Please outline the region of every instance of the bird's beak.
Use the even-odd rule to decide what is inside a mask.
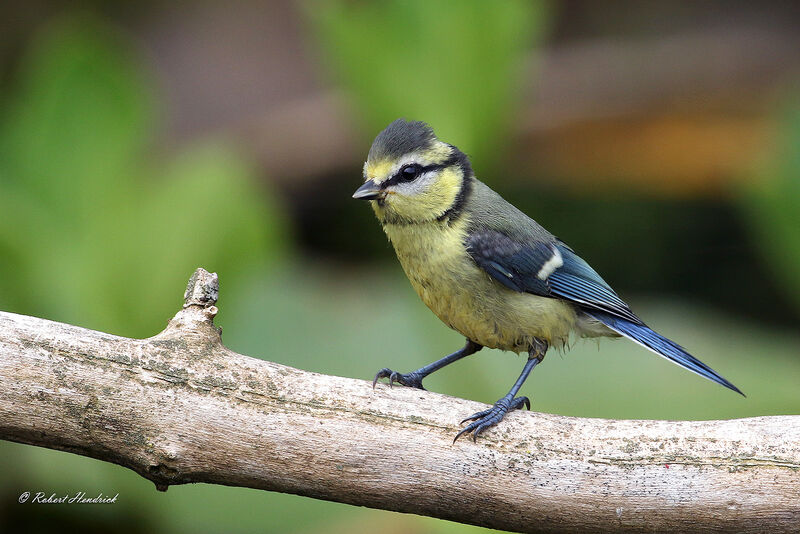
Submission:
[[[356,190],[352,196],[353,199],[369,200],[373,200],[381,198],[385,196],[385,192],[372,180],[368,180],[360,187]]]

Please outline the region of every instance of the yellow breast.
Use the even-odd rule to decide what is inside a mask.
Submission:
[[[527,351],[533,338],[540,338],[555,346],[560,346],[567,342],[576,320],[575,309],[561,301],[513,291],[502,285],[477,266],[469,256],[464,245],[468,221],[463,217],[452,224],[435,221],[423,224],[401,225],[385,224],[384,228],[395,249],[403,269],[422,300],[442,321],[466,337],[484,346],[517,352]]]

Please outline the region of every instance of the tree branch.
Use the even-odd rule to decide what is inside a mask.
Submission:
[[[501,529],[530,532],[679,530],[684,531],[790,532],[800,526],[800,416],[765,417],[724,421],[681,422],[584,419],[525,412],[512,412],[502,425],[483,434],[477,444],[465,439],[452,445],[458,416],[486,408],[478,403],[402,387],[373,389],[368,382],[307,372],[237,354],[222,346],[219,328],[214,327],[217,277],[199,269],[190,281],[185,304],[160,335],[139,341],[30,317],[0,312],[0,438],[76,453],[126,466],[164,489],[173,484],[201,482],[266,489],[365,506],[413,513]]]

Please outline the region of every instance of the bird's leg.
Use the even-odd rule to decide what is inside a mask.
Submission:
[[[425,390],[422,385],[422,381],[425,377],[433,372],[438,370],[447,365],[481,350],[484,347],[467,339],[465,346],[461,349],[443,358],[412,372],[405,374],[398,373],[387,368],[381,369],[375,376],[373,382],[373,389],[380,378],[388,378],[390,387],[396,382],[402,385]]]
[[[509,411],[525,406],[530,410],[530,400],[524,396],[516,397],[517,393],[535,366],[542,361],[547,350],[548,346],[547,342],[536,338],[529,351],[529,357],[521,374],[507,395],[498,400],[492,408],[473,414],[460,422],[473,421],[455,436],[453,443],[462,435],[472,433],[473,441],[486,429],[499,423]]]

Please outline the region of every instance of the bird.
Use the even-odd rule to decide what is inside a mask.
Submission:
[[[648,327],[586,261],[570,247],[476,178],[467,155],[455,146],[439,140],[427,122],[396,119],[375,137],[363,168],[364,183],[351,195],[355,199],[369,201],[404,271],[421,300],[444,323],[467,338],[463,348],[415,371],[402,374],[385,367],[374,376],[373,389],[380,379],[423,390],[422,380],[428,375],[485,347],[529,355],[523,369],[508,393],[487,409],[465,418],[453,441],[466,434],[475,441],[482,432],[500,422],[509,411],[531,406],[528,397],[516,395],[533,369],[543,360],[549,348],[565,349],[571,337],[624,337],[693,372],[744,396],[737,387],[672,341]]]

